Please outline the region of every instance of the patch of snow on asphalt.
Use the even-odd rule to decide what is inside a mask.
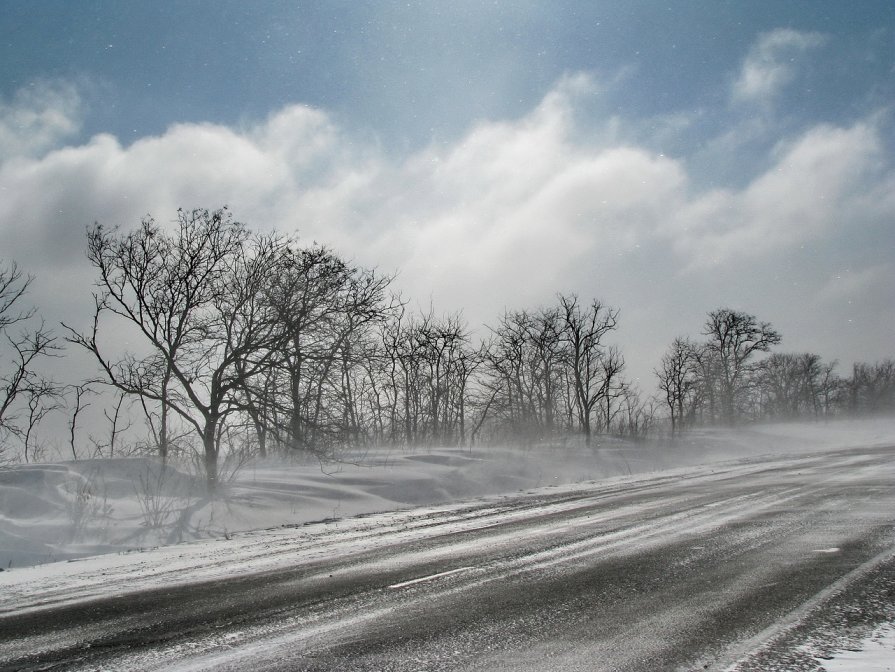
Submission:
[[[886,624],[875,631],[861,642],[858,650],[848,650],[835,653],[831,659],[822,661],[822,669],[828,672],[890,672],[895,671],[895,624]]]

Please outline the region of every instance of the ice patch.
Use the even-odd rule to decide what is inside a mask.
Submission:
[[[438,573],[387,586],[391,589],[398,589],[431,581],[448,576],[474,569],[471,567],[462,567],[460,568]]]

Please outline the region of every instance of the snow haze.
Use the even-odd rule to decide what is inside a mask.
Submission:
[[[639,444],[605,438],[598,446],[537,444],[527,448],[387,450],[348,456],[340,463],[258,461],[241,468],[215,499],[207,496],[203,474],[184,464],[163,469],[154,458],[91,459],[49,464],[20,465],[0,472],[0,567],[7,569],[101,554],[125,552],[201,539],[227,537],[235,532],[343,518],[370,513],[403,510],[417,506],[449,503],[539,488],[764,455],[775,455],[854,445],[883,445],[895,441],[895,425],[888,420],[821,424],[781,424],[758,427],[748,431],[698,430],[678,442],[650,441]]]

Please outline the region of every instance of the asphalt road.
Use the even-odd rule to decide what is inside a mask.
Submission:
[[[876,447],[720,465],[656,476],[539,491],[432,511],[368,517],[350,524],[296,528],[286,542],[294,560],[274,567],[249,559],[227,567],[223,576],[180,585],[161,576],[156,584],[99,586],[71,600],[56,596],[3,609],[0,595],[0,670],[102,669],[107,670],[629,670],[772,669],[768,652],[801,625],[820,616],[845,594],[859,595],[848,608],[859,613],[872,585],[892,585],[879,577],[895,577],[895,447]],[[258,556],[275,552],[261,545]]]

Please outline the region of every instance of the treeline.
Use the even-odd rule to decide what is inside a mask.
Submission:
[[[701,333],[705,340],[699,341],[684,337],[675,339],[663,356],[655,373],[659,381],[659,389],[667,410],[672,434],[697,425],[724,424],[784,419],[829,418],[835,416],[895,413],[895,361],[887,360],[874,364],[856,363],[850,377],[840,377],[836,372],[837,362],[824,362],[820,356],[812,353],[772,353],[758,360],[757,353],[767,353],[781,341],[781,335],[768,323],[760,322],[752,315],[726,308],[710,312]]]
[[[822,417],[848,412],[893,411],[893,362],[855,366],[851,379],[841,379],[816,355],[765,354],[782,339],[772,326],[744,313],[722,308],[709,314],[700,340],[676,338],[656,369],[660,397],[642,395],[625,377],[625,359],[612,340],[620,313],[597,300],[583,301],[574,295],[558,295],[552,306],[506,312],[474,337],[461,316],[413,310],[392,291],[392,277],[351,264],[323,245],[300,246],[280,234],[256,235],[223,211],[179,211],[175,226],[162,227],[149,217],[131,232],[94,225],[87,234],[87,255],[97,274],[93,316],[86,331],[64,325],[66,341],[90,353],[98,365],[97,377],[66,388],[36,374],[35,361],[61,355],[61,343],[41,324],[12,337],[10,330],[35,318],[32,311],[16,311],[30,281],[14,266],[0,273],[0,329],[12,345],[13,365],[3,380],[6,397],[0,400],[0,447],[17,438],[26,457],[37,423],[67,400],[71,451],[74,457],[76,428],[87,397],[101,387],[117,390],[112,406],[102,411],[109,428],[105,443],[94,440],[95,454],[111,454],[135,425],[125,406],[135,407],[148,428],[146,445],[163,459],[197,445],[211,488],[217,482],[223,456],[234,454],[329,454],[342,447],[373,445],[466,445],[502,441],[528,442],[569,435],[613,434],[640,437],[669,423],[673,433],[698,424],[734,423],[765,418]]]
[[[103,373],[97,381],[141,402],[160,456],[166,459],[180,427],[185,426],[200,440],[209,482],[214,483],[224,446],[251,443],[262,456],[272,450],[325,454],[338,447],[382,443],[460,445],[478,441],[539,438],[556,433],[609,431],[644,433],[653,416],[623,377],[624,359],[605,339],[617,326],[617,311],[595,301],[584,305],[574,296],[561,296],[554,308],[505,313],[484,340],[474,340],[460,315],[413,314],[390,290],[391,278],[348,263],[323,246],[299,247],[286,237],[252,234],[225,211],[180,211],[173,234],[146,218],[136,231],[121,232],[96,225],[88,233],[88,257],[99,275],[92,328],[85,333],[66,326],[69,341],[91,352]],[[113,343],[123,330],[134,331],[147,350],[121,353]]]

